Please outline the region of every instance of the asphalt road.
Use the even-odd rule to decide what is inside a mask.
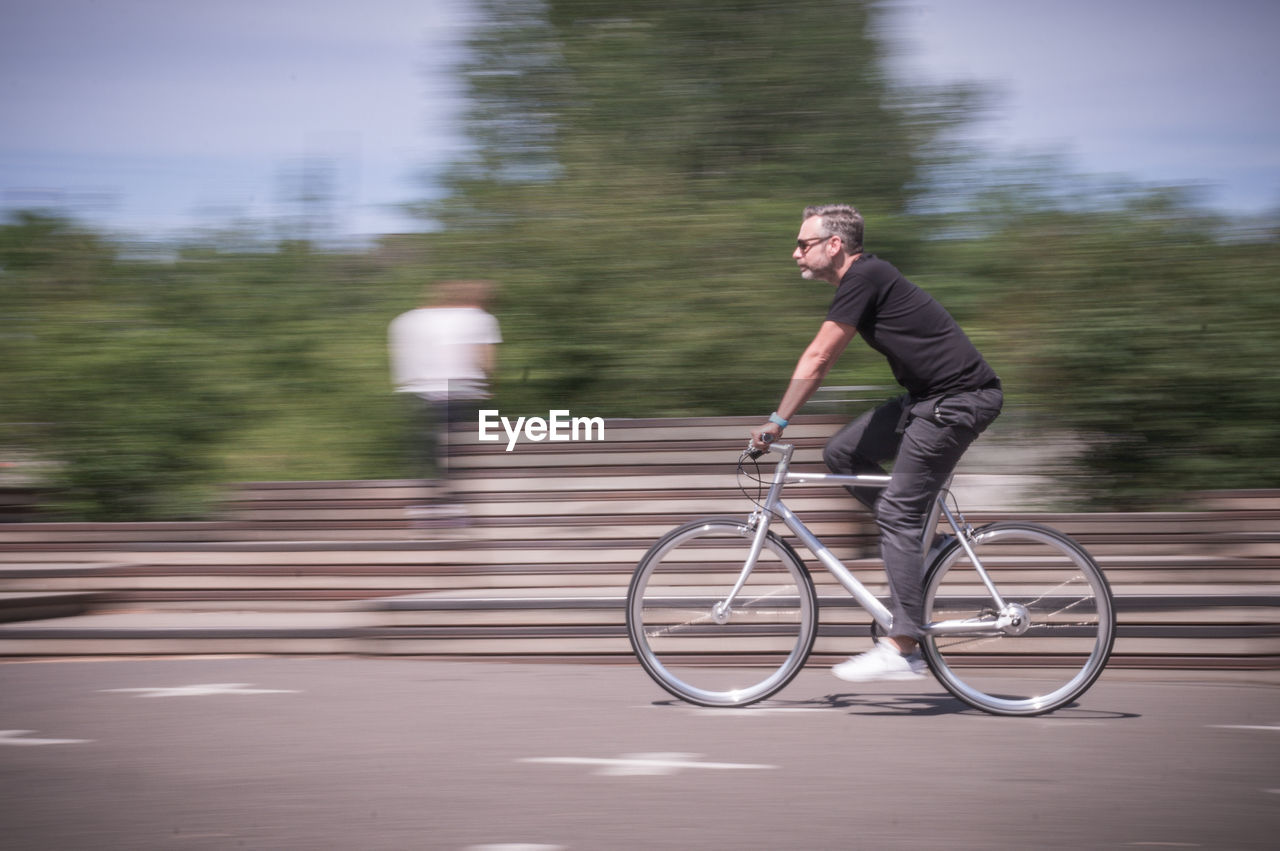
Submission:
[[[0,847],[7,849],[634,849],[919,849],[1186,848],[1273,849],[1280,834],[1280,690],[1275,676],[1108,672],[1078,705],[1038,719],[1003,719],[967,709],[931,681],[851,689],[820,669],[806,671],[774,701],[744,710],[707,710],[672,702],[636,666],[524,665],[343,658],[249,658],[0,663]]]

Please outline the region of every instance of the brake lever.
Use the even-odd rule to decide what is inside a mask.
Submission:
[[[767,452],[767,449],[756,448],[750,440],[745,453],[751,460],[757,460]],[[776,439],[775,436],[769,433],[763,433],[760,439],[767,444],[771,443]]]

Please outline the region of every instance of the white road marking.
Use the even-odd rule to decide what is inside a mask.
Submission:
[[[152,698],[225,695],[229,694],[244,695],[298,693],[296,690],[272,689],[252,689],[251,684],[237,683],[214,683],[175,687],[153,687],[108,689],[100,691],[108,693],[134,693],[139,697]]]
[[[730,717],[757,716],[773,714],[815,713],[832,712],[833,710],[827,708],[807,707],[795,707],[723,708],[698,707],[688,709],[687,713],[705,717],[720,716]]]
[[[0,730],[0,746],[33,746],[87,743],[93,740],[73,739],[26,738],[33,731],[27,730]]]
[[[1280,726],[1252,725],[1208,725],[1212,728],[1221,729],[1252,730],[1269,731],[1280,731]]]
[[[508,843],[509,844],[487,844],[470,846],[463,851],[564,851],[565,846],[556,845]]]
[[[527,758],[518,761],[532,763],[596,766],[600,769],[593,774],[604,776],[667,775],[675,774],[686,769],[740,770],[776,769],[775,765],[702,762],[693,761],[704,755],[688,753],[639,753],[635,754],[625,754],[613,759],[561,757]]]
[[[1211,728],[1220,729],[1247,730],[1276,732],[1280,732],[1280,725],[1207,725]],[[1275,788],[1271,789],[1262,789],[1263,792],[1269,794],[1280,794],[1280,788]]]

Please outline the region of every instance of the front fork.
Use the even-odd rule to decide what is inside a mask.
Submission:
[[[773,516],[773,507],[777,504],[791,459],[792,447],[787,446],[774,471],[774,479],[764,503],[756,508],[747,520],[747,528],[753,532],[753,540],[739,577],[726,599],[715,604],[712,609],[712,617],[715,623],[723,625],[730,619],[733,609],[733,603],[747,582],[763,548],[769,531],[770,520]]]
[[[769,513],[763,508],[757,508],[747,520],[747,528],[753,532],[752,544],[744,562],[743,569],[735,585],[726,598],[712,606],[712,618],[716,624],[722,625],[728,622],[732,614],[732,604],[745,585],[760,555],[769,531]]]

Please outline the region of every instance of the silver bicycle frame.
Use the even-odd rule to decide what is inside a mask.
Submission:
[[[795,445],[774,443],[769,446],[769,451],[781,453],[768,494],[753,516],[754,538],[739,580],[727,598],[716,607],[718,616],[726,614],[750,575],[764,544],[772,518],[778,518],[858,602],[887,634],[892,634],[893,615],[804,524],[780,499],[785,484],[819,483],[884,488],[892,479],[887,475],[854,475],[792,472],[789,468]],[[992,597],[996,612],[1003,612],[1006,606],[969,543],[968,536],[946,505],[947,487],[944,486],[934,503],[922,533],[922,551],[928,559],[940,516],[946,519]],[[929,634],[993,634],[1000,631],[995,618],[985,619],[932,622],[923,628]]]

